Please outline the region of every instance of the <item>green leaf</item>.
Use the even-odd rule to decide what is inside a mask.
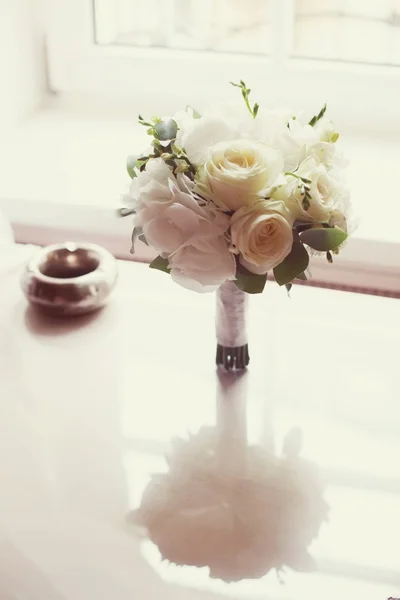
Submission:
[[[316,250],[326,252],[338,248],[346,239],[348,237],[346,232],[337,227],[333,227],[331,228],[311,228],[299,234],[302,242]]]
[[[153,269],[159,270],[166,273],[170,274],[169,262],[168,264],[168,259],[157,256],[152,262],[149,266]]]
[[[127,171],[132,180],[134,178],[138,175],[137,174],[135,167],[136,167],[136,162],[138,157],[135,155],[130,155],[132,156],[128,156],[126,164]]]
[[[149,122],[143,119],[143,118],[139,113],[138,118],[138,123],[144,126],[152,128],[153,127],[152,123]]]
[[[325,103],[324,105],[318,114],[319,115],[314,116],[309,122],[309,125],[314,126],[324,115],[326,111],[327,107],[327,106]]]
[[[144,234],[142,233],[138,235],[138,239],[143,243],[148,246],[149,246],[149,244]]]
[[[201,118],[201,114],[195,109],[192,106],[188,105],[186,107],[186,111],[188,111],[189,109],[193,112],[192,113],[194,119],[199,119]]]
[[[177,124],[175,120],[171,118],[167,118],[162,120],[154,125],[154,133],[155,137],[159,140],[164,141],[175,139],[177,134],[178,128]]]
[[[142,227],[134,227],[131,236],[131,246],[130,253],[133,254],[135,253],[135,243],[137,239],[142,233]]]
[[[257,275],[252,273],[238,263],[235,283],[238,288],[247,293],[252,294],[258,294],[263,292],[267,279],[267,274],[263,275]]]
[[[273,270],[275,279],[280,286],[287,284],[291,282],[302,273],[305,271],[309,263],[309,256],[307,251],[301,242],[295,240],[293,244],[292,249],[288,256]]]
[[[303,281],[308,281],[308,279],[305,273],[306,272],[304,272],[297,275],[296,279]]]
[[[120,217],[125,217],[131,215],[136,214],[136,210],[132,208],[128,207],[122,207],[118,209],[117,210],[117,216]]]
[[[140,170],[142,166],[146,164],[148,160],[148,157],[139,157],[135,155],[130,155],[127,159],[127,165],[126,163],[128,173],[132,179],[136,177],[137,177],[137,170]]]

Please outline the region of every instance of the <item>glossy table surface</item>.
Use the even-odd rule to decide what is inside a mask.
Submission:
[[[290,297],[271,281],[262,296],[251,298],[249,321],[251,364],[245,377],[218,375],[214,366],[214,295],[196,295],[176,286],[166,275],[152,271],[144,264],[119,262],[119,282],[108,306],[98,314],[70,321],[45,319],[28,306],[19,288],[20,271],[34,248],[12,245],[0,249],[0,600],[131,600],[244,598],[248,600],[274,598],[302,600],[352,598],[381,600],[400,595],[400,303],[396,300],[295,286]],[[325,497],[330,506],[330,519],[310,549],[319,567],[314,573],[286,572],[283,585],[273,571],[261,578],[228,584],[210,577],[205,568],[177,567],[161,561],[158,549],[127,522],[126,516],[138,505],[151,473],[167,470],[164,455],[172,438],[197,432],[204,425],[212,426],[221,424],[238,426],[247,442],[280,451],[285,434],[294,427],[302,429],[303,456],[319,464],[327,483]]]

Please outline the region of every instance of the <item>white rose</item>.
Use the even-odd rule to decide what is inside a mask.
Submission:
[[[202,168],[198,181],[199,192],[207,198],[211,199],[219,206],[226,210],[236,211],[243,206],[248,206],[267,194],[269,189],[278,183],[283,167],[283,155],[275,149],[262,143],[248,140],[237,139],[233,141],[219,143],[210,149],[207,159]]]
[[[287,175],[287,184],[279,188],[273,195],[274,199],[284,201],[294,219],[305,222],[329,222],[332,212],[340,207],[347,202],[348,196],[348,192],[341,181],[335,177],[335,171],[329,171],[325,165],[321,163],[314,157],[310,157],[301,163],[295,173],[296,177],[292,175]],[[304,206],[304,185],[299,176],[311,181],[305,184],[309,187],[310,197],[308,198],[309,206],[306,210]]]
[[[216,238],[200,239],[196,239],[188,245],[186,245],[181,248],[169,258],[169,265],[171,269],[171,276],[174,281],[184,287],[197,292],[209,292],[215,290],[228,279],[234,279],[236,271],[236,263],[232,254],[229,250],[227,242],[224,235]]]
[[[265,273],[281,263],[291,250],[293,241],[292,225],[293,221],[282,202],[276,201],[261,200],[252,207],[244,207],[237,211],[231,218],[231,227],[232,245],[241,253],[240,262],[250,271],[257,274]]]

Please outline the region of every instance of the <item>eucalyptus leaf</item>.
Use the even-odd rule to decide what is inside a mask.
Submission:
[[[134,178],[138,175],[137,174],[136,169],[135,169],[138,156],[136,155],[130,155],[132,156],[128,156],[126,164],[127,171],[132,180]]]
[[[168,259],[157,256],[152,262],[149,266],[153,269],[159,270],[166,273],[170,274],[169,262],[168,264]]]
[[[142,233],[138,235],[138,237],[139,241],[140,241],[146,245],[149,246],[149,244],[144,234]]]
[[[300,235],[301,241],[316,250],[326,252],[338,248],[346,239],[348,237],[346,232],[337,227],[333,227],[329,228],[312,228],[302,232]]]
[[[304,281],[308,281],[308,279],[305,272],[304,272],[297,275],[296,279]]]
[[[135,243],[138,238],[142,233],[142,227],[134,227],[131,236],[131,246],[130,253],[133,254],[135,253]]]
[[[263,292],[267,279],[267,274],[263,275],[257,275],[252,273],[239,264],[238,264],[235,283],[238,288],[247,293],[252,294],[258,294]]]
[[[177,134],[178,128],[177,124],[175,120],[171,118],[167,118],[162,120],[154,125],[154,134],[157,139],[161,141],[165,141],[175,139]]]
[[[273,270],[275,279],[280,286],[290,283],[297,277],[305,271],[309,263],[309,256],[307,251],[301,242],[295,240],[293,244],[292,249],[288,256]]]
[[[132,208],[128,207],[124,207],[117,209],[117,216],[120,217],[125,217],[131,215],[136,214],[136,210]]]

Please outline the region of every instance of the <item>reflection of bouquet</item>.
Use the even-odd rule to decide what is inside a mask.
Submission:
[[[146,527],[149,537],[158,547],[162,557],[175,564],[209,568],[211,577],[232,581],[248,578],[259,578],[275,567],[279,572],[286,566],[299,570],[310,570],[314,563],[306,548],[317,535],[322,522],[327,517],[327,506],[322,497],[322,491],[315,468],[309,463],[299,458],[295,448],[286,442],[284,457],[277,457],[260,447],[244,445],[231,439],[224,449],[215,428],[202,428],[198,434],[186,440],[176,439],[167,458],[169,473],[153,475],[144,493],[140,507],[133,515],[134,522]]]
[[[249,101],[250,90],[241,82],[235,85],[241,89],[245,104],[234,109],[227,107],[207,112],[201,116],[191,109],[177,114],[172,118],[138,119],[152,138],[151,149],[142,156],[129,159],[128,170],[132,178],[131,190],[126,198],[127,209],[122,209],[121,214],[135,213],[132,240],[138,238],[153,247],[159,255],[150,266],[166,272],[177,282],[185,287],[199,291],[213,291],[227,280],[232,280],[242,290],[252,293],[262,292],[269,271],[273,271],[276,281],[287,286],[296,278],[305,279],[310,250],[325,253],[330,263],[347,236],[348,193],[342,182],[342,162],[336,151],[337,134],[331,121],[325,117],[325,107],[309,121],[298,114],[268,111]]]

